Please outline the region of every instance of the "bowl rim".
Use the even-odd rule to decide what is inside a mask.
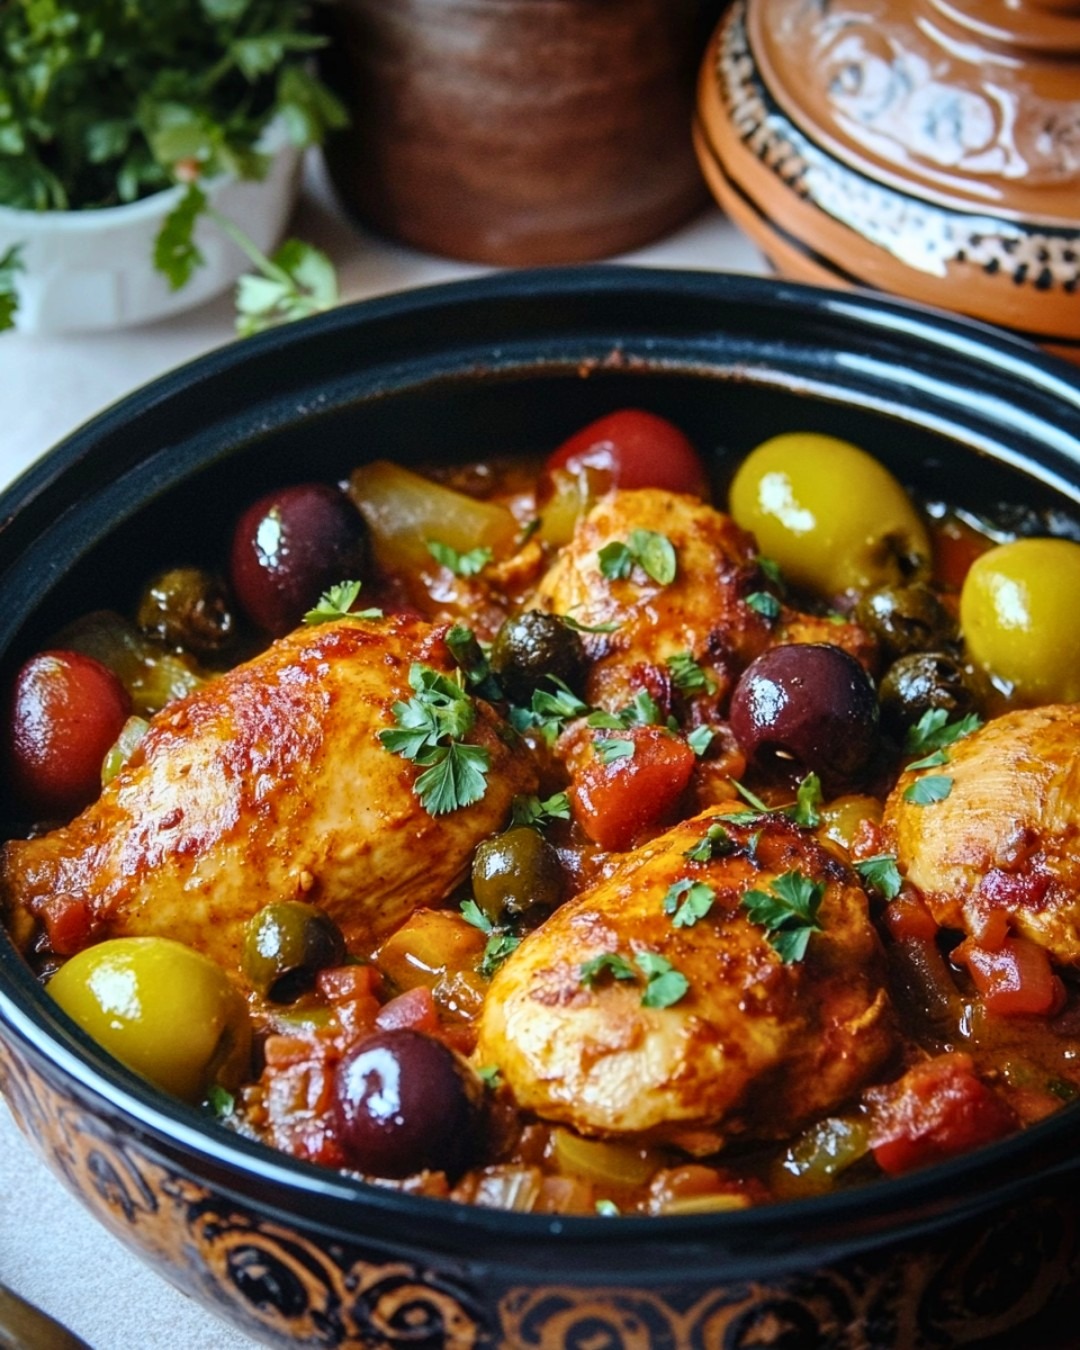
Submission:
[[[195,1167],[223,1191],[266,1199],[267,1185],[279,1188],[271,1204],[289,1198],[288,1216],[359,1238],[358,1214],[400,1219],[434,1251],[459,1253],[468,1243],[510,1259],[551,1247],[555,1261],[600,1242],[614,1272],[625,1249],[656,1245],[674,1254],[702,1245],[727,1247],[725,1270],[761,1260],[762,1250],[776,1246],[772,1259],[805,1265],[808,1242],[816,1260],[892,1243],[998,1206],[1080,1166],[1080,1102],[1015,1135],[960,1158],[900,1177],[876,1179],[848,1190],[717,1214],[623,1218],[522,1214],[412,1195],[290,1157],[233,1132],[196,1109],[171,1100],[103,1053],[48,1000],[6,934],[0,936],[0,1035],[41,1073],[161,1156]],[[699,301],[734,313],[749,306],[782,315],[795,309],[844,327],[868,343],[917,344],[921,364],[910,373],[925,382],[945,355],[969,364],[988,379],[991,418],[1025,428],[1031,413],[1007,406],[1003,391],[1016,388],[1063,414],[1056,443],[1047,447],[1047,481],[1055,485],[1071,464],[1074,496],[1080,503],[1080,370],[999,329],[903,300],[739,274],[590,264],[504,272],[363,300],[204,354],[132,392],[66,437],[0,494],[0,589],[8,585],[5,567],[13,550],[7,527],[22,514],[45,510],[86,461],[104,457],[118,432],[170,410],[208,380],[240,380],[240,373],[318,339],[331,344],[347,331],[376,329],[386,320],[414,324],[440,310],[453,314],[524,299],[536,302],[566,296],[598,306],[607,297]],[[776,375],[786,350],[780,339],[762,350],[763,373]],[[193,467],[177,466],[165,491],[211,462],[204,459]],[[0,650],[7,645],[20,618],[0,622]],[[813,383],[816,369],[812,354],[800,377]],[[829,371],[816,370],[826,389]]]

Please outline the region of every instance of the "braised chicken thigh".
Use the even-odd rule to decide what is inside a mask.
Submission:
[[[493,979],[480,1020],[476,1060],[497,1065],[520,1107],[588,1134],[671,1140],[689,1130],[711,1129],[760,1137],[777,1137],[855,1094],[893,1051],[896,1034],[884,981],[882,951],[868,916],[867,898],[850,871],[808,834],[777,814],[739,825],[711,810],[688,820],[626,856],[611,875],[566,904],[521,943]],[[820,898],[820,908],[802,960],[785,961],[741,905],[748,892],[766,893],[785,875]],[[646,977],[666,963],[686,981],[685,993],[666,1006],[650,1006]],[[692,924],[678,910],[692,883],[707,887],[712,902]],[[727,839],[706,862],[690,859],[708,848],[710,826],[721,827]]]
[[[945,764],[919,774],[904,773],[886,802],[883,822],[885,847],[896,854],[900,870],[918,890],[938,923],[980,937],[997,925],[1002,936],[1005,925],[1045,947],[1062,964],[1080,966],[1080,704],[1057,704],[1006,713],[952,744]],[[944,799],[925,804],[910,800],[910,786],[928,771],[948,779],[949,790]]]
[[[421,768],[384,748],[377,734],[394,723],[393,706],[411,695],[409,673],[415,662],[445,673],[454,669],[440,629],[406,616],[373,621],[346,619],[298,631],[159,714],[130,761],[96,802],[69,824],[40,837],[5,844],[0,871],[4,906],[40,917],[60,952],[103,937],[162,934],[186,943],[235,971],[239,966],[245,922],[271,900],[302,898],[329,913],[350,943],[373,940],[393,928],[416,908],[441,900],[463,876],[474,845],[504,822],[514,794],[531,791],[536,782],[530,757],[488,705],[478,700],[469,739],[491,756],[485,793],[476,803],[441,815],[429,815],[414,791]],[[86,917],[80,940],[57,938],[73,906]]]

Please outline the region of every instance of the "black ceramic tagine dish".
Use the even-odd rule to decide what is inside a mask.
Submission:
[[[975,513],[1021,501],[1053,520],[1080,519],[1080,376],[1008,334],[899,302],[757,278],[601,267],[514,273],[357,304],[217,351],[125,399],[54,449],[0,499],[0,647],[7,673],[75,614],[129,602],[133,584],[204,540],[218,538],[258,494],[296,478],[338,480],[376,456],[407,464],[549,450],[575,428],[617,406],[645,406],[676,421],[706,454],[719,484],[732,464],[765,438],[794,427],[841,436],[866,447],[908,485]],[[1068,1288],[1080,1265],[1075,1192],[1080,1105],[949,1162],[814,1198],[675,1217],[561,1216],[505,1212],[402,1192],[280,1154],[162,1093],[100,1052],[44,992],[17,948],[0,933],[0,1085],[18,1123],[47,1164],[102,1222],[174,1284],[267,1345],[337,1347],[700,1347],[862,1350],[969,1345],[1023,1326]]]

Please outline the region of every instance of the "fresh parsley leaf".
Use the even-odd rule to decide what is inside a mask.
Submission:
[[[587,718],[587,725],[594,728],[617,729],[635,726],[664,725],[666,721],[656,701],[647,690],[638,690],[630,704],[615,713],[600,709],[592,711]]]
[[[749,789],[733,778],[730,780],[737,793],[757,812],[763,814],[772,814],[773,810],[760,798]]]
[[[493,701],[503,697],[503,691],[491,671],[489,660],[484,648],[471,629],[462,624],[454,624],[447,632],[445,641],[452,657],[470,685],[480,697]]]
[[[166,216],[155,240],[153,258],[155,268],[165,276],[172,290],[181,289],[205,260],[194,239],[195,224],[207,208],[207,196],[196,184],[191,183],[175,208]]]
[[[582,963],[579,968],[579,981],[585,988],[594,988],[599,980],[606,974],[617,980],[623,981],[636,979],[635,972],[628,962],[617,953],[605,952]]]
[[[477,1075],[489,1090],[494,1091],[503,1085],[501,1069],[496,1065],[484,1065],[476,1068]]]
[[[635,954],[635,962],[646,976],[647,983],[641,999],[642,1006],[653,1008],[666,1008],[680,1001],[690,988],[688,979],[665,958],[658,953],[644,951]]]
[[[715,900],[715,891],[705,883],[688,878],[684,878],[672,884],[665,896],[663,903],[664,913],[671,915],[673,927],[691,927],[708,914]]]
[[[479,574],[494,558],[491,547],[479,546],[465,552],[460,552],[451,546],[439,540],[430,539],[425,541],[427,550],[436,561],[456,575],[464,578]]]
[[[512,933],[499,930],[491,933],[477,968],[479,974],[485,978],[490,978],[498,968],[513,952],[520,944],[521,939]]]
[[[564,625],[576,632],[605,634],[617,631],[621,625],[619,621],[613,621],[590,625],[582,623],[569,614],[559,616]]]
[[[422,766],[425,770],[416,781],[413,789],[430,815],[439,815],[470,805],[483,797],[487,787],[486,774],[490,764],[490,755],[485,747],[460,743],[475,724],[476,711],[472,700],[455,681],[418,662],[410,668],[409,681],[416,694],[409,701],[394,703],[395,727],[379,731],[379,739],[386,749]]]
[[[746,595],[746,605],[768,621],[775,621],[781,613],[781,605],[778,599],[769,592],[757,591]]]
[[[556,687],[552,690],[538,689],[533,691],[530,709],[524,709],[513,705],[509,711],[509,720],[516,730],[523,732],[533,729],[538,730],[548,745],[552,745],[568,720],[587,714],[590,708],[576,696],[562,680],[549,674],[546,678]]]
[[[687,742],[697,757],[701,757],[705,755],[714,740],[716,732],[706,724],[695,728],[686,735]]]
[[[904,800],[910,803],[922,805],[933,804],[944,800],[950,795],[953,781],[950,777],[941,775],[930,775],[909,785],[902,794]]]
[[[768,940],[785,964],[803,960],[812,933],[823,931],[816,918],[826,889],[823,882],[814,882],[802,873],[794,870],[782,874],[772,882],[768,891],[754,889],[744,893],[741,903],[751,921],[765,929]]]
[[[460,911],[464,919],[471,925],[486,935],[492,934],[495,926],[473,898],[468,898],[461,903]]]
[[[339,299],[336,271],[329,257],[319,249],[295,239],[286,240],[268,259],[236,226],[208,206],[207,214],[242,247],[255,264],[258,273],[243,276],[238,280],[236,295],[237,318],[236,329],[239,336],[249,336],[279,324],[310,316],[332,308]]]
[[[918,771],[929,768],[941,766],[949,762],[949,753],[943,749],[937,749],[919,760],[906,764],[907,771]]]
[[[633,529],[625,542],[613,541],[599,549],[598,558],[601,574],[609,581],[629,578],[635,564],[640,566],[647,576],[661,585],[667,585],[674,581],[677,571],[677,560],[674,547],[667,537],[659,533],[642,529]]]
[[[542,801],[536,796],[518,795],[513,800],[511,810],[512,824],[516,826],[525,825],[541,827],[549,821],[554,819],[569,820],[571,812],[569,797],[566,792],[559,792]]]
[[[689,850],[685,851],[683,856],[692,862],[706,863],[718,857],[728,856],[736,850],[738,844],[720,822],[714,822],[708,826],[701,840]]]
[[[855,869],[863,880],[886,900],[894,899],[899,893],[902,887],[902,878],[898,868],[896,857],[887,853],[855,861]]]
[[[318,604],[303,615],[303,623],[313,626],[347,617],[370,620],[383,618],[383,612],[376,607],[354,612],[352,607],[359,595],[362,585],[361,581],[346,581],[331,587],[320,598]]]
[[[929,709],[915,725],[908,728],[903,748],[908,755],[920,755],[943,749],[977,729],[982,723],[976,714],[970,714],[954,722],[949,722],[948,713],[945,709]]]
[[[206,1100],[207,1107],[217,1119],[227,1119],[235,1110],[235,1096],[219,1083],[212,1083],[207,1090]]]
[[[804,777],[798,785],[796,802],[791,811],[791,817],[796,825],[801,828],[812,829],[817,827],[821,820],[820,810],[823,800],[821,784],[817,774],[811,773]]]
[[[633,740],[620,738],[599,738],[593,742],[595,751],[603,764],[609,765],[621,759],[633,758],[635,745]]]
[[[667,659],[667,667],[675,687],[684,693],[692,693],[703,692],[711,695],[716,692],[717,686],[716,682],[693,657],[689,650],[675,653]]]
[[[21,257],[21,245],[12,245],[0,257],[0,331],[13,327],[18,305],[18,297],[16,289],[16,274],[24,269]]]
[[[756,560],[757,566],[771,584],[783,594],[786,589],[780,565],[776,560],[759,555]]]

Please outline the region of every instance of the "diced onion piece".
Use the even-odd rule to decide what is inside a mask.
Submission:
[[[561,1172],[609,1185],[632,1186],[645,1183],[656,1169],[658,1158],[655,1151],[626,1144],[584,1138],[566,1129],[558,1128],[553,1131],[552,1142],[554,1158]]]
[[[378,460],[357,468],[350,478],[349,495],[369,526],[375,557],[380,566],[388,570],[417,570],[435,566],[427,542],[435,540],[461,553],[480,547],[490,548],[496,561],[510,555],[521,530],[511,511],[502,504],[478,500],[390,462]]]
[[[478,1175],[472,1203],[483,1207],[520,1212],[530,1212],[535,1208],[542,1189],[542,1173],[538,1167],[515,1164],[486,1166]]]

